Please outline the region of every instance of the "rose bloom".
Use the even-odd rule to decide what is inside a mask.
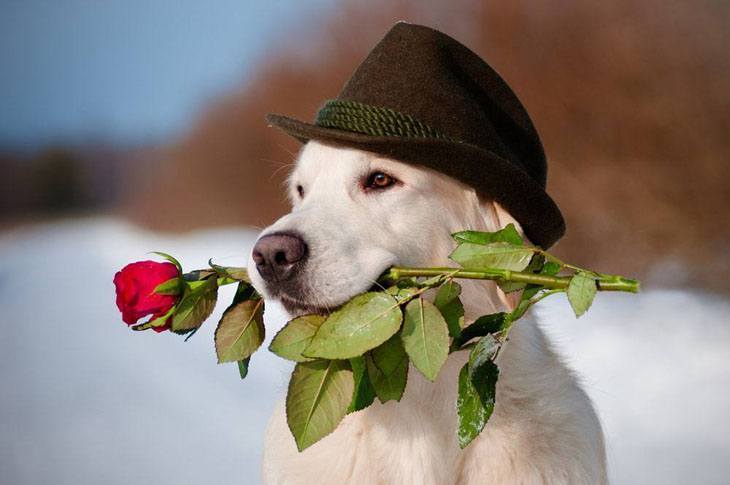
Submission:
[[[122,314],[123,321],[129,325],[132,325],[145,316],[152,315],[151,320],[160,317],[169,311],[177,302],[179,297],[175,295],[163,295],[155,293],[154,289],[160,284],[168,280],[181,276],[176,266],[169,262],[141,261],[129,264],[116,274],[113,281],[116,288],[116,304]],[[155,331],[160,332],[170,328],[169,321],[162,327],[153,327]]]

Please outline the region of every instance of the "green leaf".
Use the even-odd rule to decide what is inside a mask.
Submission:
[[[263,320],[264,302],[262,298],[257,300],[248,300],[232,304],[224,313],[219,323],[214,336],[216,351],[218,358],[218,363],[233,362],[243,360],[249,357],[263,342],[265,335]]]
[[[491,415],[494,407],[496,396],[496,386],[499,375],[499,369],[493,360],[484,360],[482,364],[476,369],[468,373],[473,386],[476,390],[482,404],[486,412],[487,420]]]
[[[501,290],[505,293],[510,293],[524,289],[526,287],[526,283],[500,280],[496,280],[497,284]]]
[[[182,273],[182,267],[178,260],[172,256],[166,253],[157,251],[152,251],[151,254],[155,254],[161,257],[175,265],[180,273]]]
[[[347,413],[355,412],[366,408],[373,403],[376,395],[373,387],[370,381],[367,370],[367,363],[364,356],[361,356],[349,359],[351,367],[353,371],[354,383],[354,391],[352,400],[347,410]]]
[[[534,302],[529,299],[535,295],[531,295],[530,298],[525,299],[521,299],[513,310],[513,311],[509,313],[509,318],[507,319],[511,322],[514,322],[523,316]],[[540,291],[544,287],[538,285],[535,290],[535,294]],[[524,292],[530,291],[532,294],[532,289],[528,288]]]
[[[511,223],[501,230],[494,232],[463,231],[452,234],[452,236],[458,243],[470,243],[484,245],[496,242],[504,242],[516,246],[523,246],[523,241],[514,225]]]
[[[195,270],[184,274],[183,277],[186,282],[191,285],[195,285],[196,282],[200,282],[208,279],[212,276],[216,275],[215,271],[204,269],[200,270]]]
[[[217,292],[218,288],[215,278],[211,278],[200,282],[198,286],[186,292],[178,304],[172,318],[171,330],[176,333],[186,333],[201,326],[214,310],[218,294]]]
[[[437,308],[431,303],[422,298],[418,298],[408,303],[405,309],[403,327],[401,333],[404,348],[414,366],[429,380],[434,381],[448,356],[449,350],[449,334],[446,322]]]
[[[459,335],[464,324],[464,307],[459,297],[461,293],[461,286],[451,279],[439,288],[434,300],[434,304],[441,313],[448,326],[449,335],[453,338]]]
[[[489,362],[493,362],[495,356],[500,346],[499,342],[490,334],[488,334],[480,339],[472,350],[469,357],[469,376],[476,384],[479,380],[479,375],[484,372],[484,368],[489,367]]]
[[[576,273],[571,279],[567,289],[568,300],[577,318],[583,315],[590,307],[597,291],[597,284],[595,279],[587,273],[581,271]]]
[[[317,360],[317,361],[297,363],[290,379],[286,401],[286,412],[288,426],[294,437],[298,450],[302,451],[333,431],[343,418],[352,399],[354,387],[353,375],[348,362],[340,360]]]
[[[529,265],[522,271],[533,273],[541,273],[545,265],[545,257],[541,254],[537,253],[532,256]],[[525,289],[528,285],[525,283],[510,281],[497,280],[497,284],[503,292],[508,293]]]
[[[458,423],[457,436],[459,443],[461,449],[465,448],[483,429],[487,421],[486,411],[482,403],[478,393],[469,376],[468,367],[468,362],[462,368],[459,374],[458,381],[457,413],[458,417]]]
[[[401,401],[407,382],[408,366],[408,358],[399,335],[394,335],[389,340],[365,355],[369,379],[379,400],[384,403],[390,400]]]
[[[305,315],[296,318],[287,323],[276,335],[269,346],[269,350],[282,358],[298,362],[310,361],[314,359],[303,356],[302,352],[309,344],[317,331],[325,320],[325,317],[321,315]]]
[[[200,328],[197,328],[190,330],[187,334],[183,333],[178,334],[181,335],[185,336],[184,341],[185,342],[187,342],[190,338],[196,334],[199,329]]]
[[[246,282],[242,281],[237,285],[236,292],[232,303],[237,303],[248,300],[257,300],[261,298],[261,296],[255,289],[252,285]]]
[[[400,288],[397,286],[392,286],[387,289],[386,293],[393,296],[399,303],[410,300],[420,290],[416,287],[406,287]]]
[[[178,295],[182,293],[184,289],[183,286],[183,282],[181,278],[175,277],[157,285],[153,291],[154,293],[162,295]]]
[[[424,280],[419,283],[419,288],[434,288],[442,285],[447,278],[446,274],[438,274],[440,275],[433,276]],[[455,268],[453,271],[457,271],[459,269]]]
[[[398,331],[402,320],[402,314],[399,307],[399,302],[392,296],[382,292],[370,292],[356,296],[341,308],[329,316],[326,321],[322,324],[303,354],[308,357],[331,359],[347,359],[361,355],[383,343]]]
[[[213,263],[211,258],[208,262],[209,265],[219,276],[229,278],[238,281],[242,281],[250,283],[250,280],[248,274],[247,269],[242,267],[227,267],[218,265]]]
[[[399,289],[414,288],[418,288],[419,284],[417,280],[413,278],[401,278],[394,283],[394,285],[385,290],[390,294],[395,295]]]
[[[523,316],[534,302],[530,300],[546,288],[542,285],[530,284],[526,284],[524,290],[517,305],[511,313],[509,318],[511,321],[515,321]],[[540,274],[554,276],[559,273],[559,272],[562,267],[560,264],[550,261],[544,263],[538,273]],[[544,256],[537,254],[533,260],[539,255],[544,262]],[[530,267],[534,264],[531,262]]]
[[[449,258],[457,262],[463,267],[467,269],[474,269],[489,268],[504,269],[514,271],[522,271],[529,263],[532,257],[534,249],[526,247],[517,247],[507,243],[501,242],[497,242],[486,245],[482,245],[470,243],[462,243],[450,254]]]
[[[509,314],[502,312],[485,315],[480,317],[471,324],[464,328],[459,336],[453,340],[452,348],[457,349],[465,344],[475,337],[479,337],[500,331],[508,324]]]
[[[238,361],[238,365],[239,373],[241,379],[245,379],[248,373],[249,365],[250,361],[250,357],[245,359]]]
[[[520,304],[530,299],[545,287],[541,285],[527,284],[522,294],[520,300]],[[555,262],[549,261],[545,262],[541,269],[539,270],[539,274],[554,276],[560,272],[561,266]]]
[[[470,375],[468,363],[463,366],[460,372],[458,382],[457,412],[458,416],[458,428],[457,435],[460,447],[465,448],[483,429],[490,417],[494,408],[498,370],[497,366],[490,360],[482,366],[482,371],[473,375],[477,379],[473,379]]]
[[[552,276],[557,275],[560,271],[561,265],[557,263],[552,261],[547,261],[544,265],[540,273]]]

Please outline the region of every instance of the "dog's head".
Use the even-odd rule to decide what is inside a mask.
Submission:
[[[514,220],[496,203],[480,199],[472,188],[435,171],[399,162],[365,151],[311,141],[304,146],[288,182],[293,210],[263,231],[253,249],[249,264],[249,273],[255,287],[267,297],[279,299],[291,315],[328,312],[355,295],[371,288],[381,274],[391,266],[443,266],[455,244],[449,234],[463,229],[496,230]]]

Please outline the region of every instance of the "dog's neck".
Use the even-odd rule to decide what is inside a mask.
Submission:
[[[465,324],[467,324],[483,315],[501,312],[506,312],[510,311],[514,308],[513,297],[502,293],[494,282],[490,281],[467,281],[461,280],[462,290],[462,300],[464,304],[465,312]]]
[[[494,232],[502,229],[512,223],[528,244],[520,225],[500,204],[494,201],[481,198],[472,190],[466,190],[461,193],[460,208],[450,217],[453,222],[452,233],[468,228],[480,231]],[[466,324],[483,315],[511,311],[518,304],[519,293],[505,294],[494,281],[476,280],[458,280],[463,289],[461,298],[465,308],[465,320]],[[436,260],[441,262],[448,261],[448,257],[453,248],[453,241],[449,238],[447,244],[438,249],[442,254],[436,254]]]

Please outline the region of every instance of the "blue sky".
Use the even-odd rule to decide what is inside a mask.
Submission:
[[[139,144],[158,140],[181,133],[206,101],[245,81],[246,75],[266,51],[280,44],[278,37],[316,27],[318,18],[332,8],[337,0],[267,0],[221,0],[206,2],[191,0],[1,0],[0,5],[0,148],[30,148],[49,143],[82,143],[86,141],[103,141],[116,144]]]

